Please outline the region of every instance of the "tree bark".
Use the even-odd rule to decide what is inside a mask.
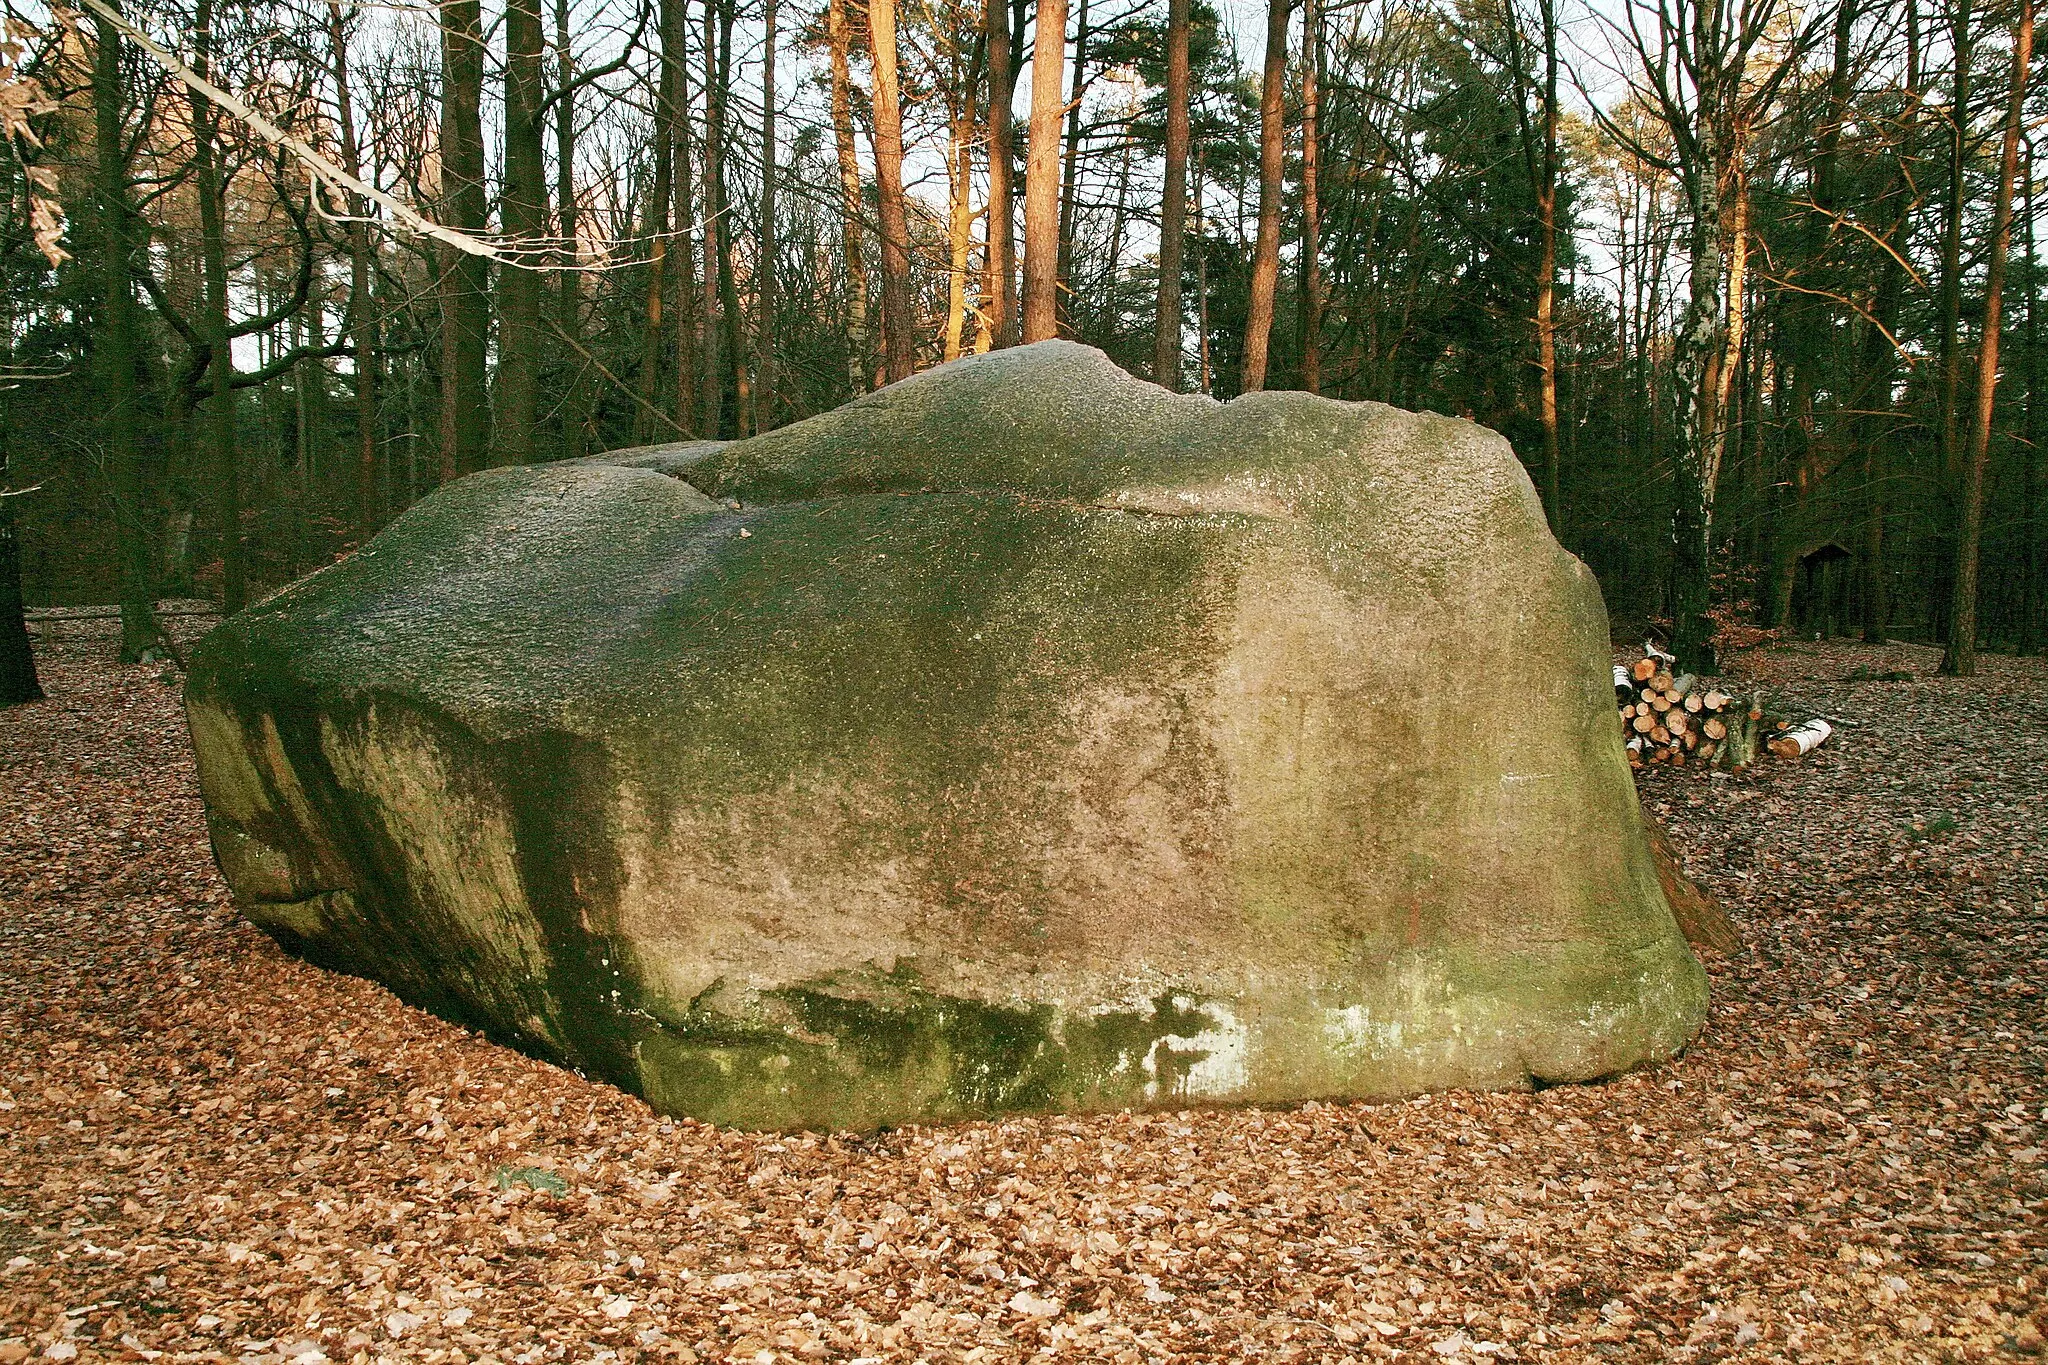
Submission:
[[[373,297],[373,267],[368,220],[369,205],[362,195],[351,192],[347,197],[351,285],[348,319],[355,353],[354,372],[356,439],[354,512],[358,542],[368,541],[380,520],[378,418],[375,356],[378,348],[378,325]],[[338,132],[344,171],[360,179],[362,172],[347,61],[347,38],[340,0],[329,0],[328,20],[337,96]]]
[[[886,378],[891,384],[909,377],[915,367],[907,214],[902,181],[903,146],[901,105],[898,81],[896,9],[894,0],[870,0],[869,11],[873,65],[873,133],[881,240],[882,320]]]
[[[221,176],[218,116],[212,102],[194,91],[188,91],[201,227],[202,300],[198,331],[209,352],[211,389],[201,427],[203,460],[213,482],[215,519],[218,528],[223,612],[231,615],[246,604],[239,452],[237,448],[233,362],[229,334],[229,307],[226,259],[224,185]],[[212,0],[198,0],[193,37],[195,70],[204,78],[212,80]]]
[[[979,352],[1010,345],[1016,341],[1016,305],[1013,181],[1015,155],[1013,114],[1015,63],[1008,7],[1003,0],[986,0],[984,15],[989,73],[988,152],[988,202],[985,225],[984,310],[976,347]]]
[[[581,344],[583,274],[580,270],[579,217],[575,179],[575,65],[569,33],[570,0],[554,0],[553,14],[557,54],[557,89],[554,108],[556,153],[556,217],[559,242],[556,306],[556,323],[569,353],[563,357],[565,378],[562,397],[563,459],[577,459],[588,453],[589,400],[590,388],[583,375],[584,360],[575,352]]]
[[[1961,248],[1966,202],[1966,176],[1969,134],[1970,69],[1975,37],[1972,0],[1956,0],[1951,44],[1955,63],[1949,112],[1949,178],[1942,222],[1941,269],[1937,347],[1941,479],[1952,484],[1961,472],[1960,400],[1962,353],[1960,342],[1961,283],[1964,267]]]
[[[1240,391],[1253,392],[1265,388],[1277,282],[1281,203],[1285,145],[1284,93],[1291,0],[1269,0],[1260,125],[1260,192],[1256,242],[1248,303]]]
[[[1196,147],[1193,194],[1196,239],[1198,246],[1197,269],[1197,340],[1199,393],[1208,394],[1213,389],[1213,377],[1210,348],[1210,318],[1209,257],[1203,185],[1203,158],[1201,149]]]
[[[1872,309],[1873,325],[1867,326],[1861,380],[1849,395],[1863,456],[1866,487],[1863,555],[1862,636],[1866,643],[1884,643],[1889,635],[1890,608],[1886,560],[1891,446],[1898,426],[1891,410],[1899,356],[1893,342],[1908,274],[1900,263],[1905,258],[1906,236],[1915,200],[1910,168],[1915,154],[1921,106],[1916,9],[1910,2],[1907,8],[1907,54],[1906,107],[1900,120],[1902,144],[1894,149],[1895,164],[1887,194],[1893,203],[1877,268],[1882,272]]]
[[[968,265],[973,225],[971,156],[976,115],[976,91],[980,76],[981,50],[979,43],[963,74],[955,53],[955,72],[958,82],[950,123],[949,176],[949,296],[943,358],[949,362],[962,354],[968,310]]]
[[[0,709],[44,698],[39,681],[31,638],[27,632],[16,511],[19,497],[8,476],[10,437],[15,425],[6,385],[0,385]],[[0,372],[4,372],[13,362],[13,320],[10,309],[0,303]],[[11,197],[13,188],[9,182],[6,193]]]
[[[1557,25],[1551,0],[1538,0],[1545,66],[1544,71],[1536,189],[1539,241],[1535,312],[1538,353],[1539,410],[1543,432],[1543,471],[1546,508],[1555,531],[1563,529],[1555,310],[1557,255],[1556,199],[1559,170],[1559,129]]]
[[[1975,670],[1978,611],[1977,593],[1985,482],[1997,383],[2002,317],[2002,295],[2011,235],[2013,195],[2034,31],[2034,0],[2021,0],[2015,35],[1991,241],[1984,288],[1984,310],[1979,347],[1975,407],[1964,466],[1950,630],[1940,672],[1950,676],[1971,676]]]
[[[722,435],[724,376],[721,337],[721,270],[728,258],[723,246],[722,184],[720,114],[722,103],[719,69],[718,20],[719,0],[704,0],[703,48],[706,115],[703,151],[701,203],[704,215],[704,241],[699,324],[702,329],[700,399],[702,406],[701,434],[710,439]]]
[[[1713,461],[1718,416],[1714,410],[1725,339],[1720,328],[1722,301],[1722,216],[1718,158],[1703,154],[1685,175],[1689,204],[1688,299],[1673,345],[1671,391],[1675,410],[1671,435],[1676,447],[1673,487],[1672,595],[1673,651],[1688,672],[1717,672],[1712,641],[1714,626],[1708,615],[1711,586],[1711,539],[1718,470]]]
[[[1089,0],[1081,0],[1077,17],[1069,95],[1065,107],[1066,128],[1061,179],[1057,303],[1058,311],[1068,317],[1067,332],[1073,333],[1072,314],[1077,298],[1073,278],[1073,255],[1075,245],[1079,159],[1082,139],[1082,105],[1087,84],[1087,55],[1090,36]]]
[[[444,246],[439,287],[442,317],[441,412],[441,481],[446,482],[482,467],[491,441],[486,381],[489,316],[487,263],[482,258]],[[441,0],[442,86],[440,169],[443,221],[462,232],[482,233],[486,227],[485,158],[481,116],[481,96],[485,68],[480,0]]]
[[[1153,363],[1154,381],[1173,391],[1181,390],[1182,342],[1182,286],[1187,204],[1190,63],[1189,42],[1191,0],[1168,0],[1165,166]]]
[[[848,375],[853,394],[866,392],[872,372],[869,312],[862,229],[863,201],[851,107],[850,37],[844,0],[828,0],[827,27],[831,77],[830,100],[839,172],[842,247],[847,290],[846,319]],[[992,7],[1000,8],[1001,0],[989,0]]]
[[[672,231],[669,249],[664,253],[665,271],[672,281],[675,305],[668,329],[673,338],[675,384],[673,395],[675,428],[688,433],[696,430],[700,368],[697,358],[702,338],[694,198],[696,182],[692,168],[690,111],[691,107],[687,0],[677,0],[674,33],[677,107],[671,134]],[[664,52],[670,38],[664,34]]]
[[[541,351],[542,274],[549,215],[544,159],[544,33],[539,0],[506,0],[504,20],[505,46],[503,155],[501,221],[509,249],[499,274],[498,394],[495,429],[498,462],[510,465],[532,464],[539,456],[536,439]]]
[[[1060,142],[1067,0],[1039,0],[1035,22],[1032,74],[1032,105],[1026,164],[1022,339],[1026,344],[1056,337],[1059,252]]]
[[[1321,0],[1303,0],[1304,28],[1302,75],[1302,220],[1299,317],[1300,388],[1312,394],[1320,393],[1322,340],[1321,207],[1319,199],[1319,92],[1323,46]]]
[[[643,310],[639,387],[641,397],[635,420],[635,437],[642,445],[659,439],[663,432],[656,419],[660,409],[662,364],[672,349],[667,343],[669,320],[664,312],[669,293],[670,204],[674,196],[674,143],[676,128],[685,115],[679,79],[682,56],[678,36],[685,23],[684,0],[659,0],[658,24],[661,47],[653,124],[653,173],[644,214],[643,232],[648,241],[648,274]]]
[[[762,178],[756,284],[758,317],[753,382],[754,409],[752,429],[758,433],[774,426],[774,378],[777,239],[776,228],[776,100],[775,69],[777,29],[777,0],[764,0],[764,35],[762,144],[761,149]]]
[[[711,103],[716,133],[715,220],[724,353],[730,366],[734,403],[733,422],[736,435],[746,436],[752,419],[750,356],[744,337],[746,314],[739,297],[730,210],[730,194],[727,179],[727,94],[731,87],[732,33],[736,17],[736,0],[719,0],[718,84]]]
[[[2043,463],[2038,420],[2039,365],[2038,356],[2037,297],[2039,291],[2038,258],[2036,249],[2033,151],[2030,144],[2025,147],[2025,167],[2020,181],[2024,197],[2020,220],[2023,225],[2026,281],[2024,310],[2025,372],[2024,444],[2025,456],[2022,514],[2026,528],[2025,569],[2018,652],[2029,655],[2041,646],[2045,634],[2043,616],[2043,518],[2041,504],[2041,474]]]
[[[136,424],[140,399],[136,373],[136,325],[131,277],[135,240],[128,195],[128,147],[123,112],[120,33],[107,18],[97,15],[93,81],[96,210],[103,243],[102,282],[103,320],[99,347],[101,398],[120,558],[121,662],[138,662],[162,647],[162,634],[154,613],[154,582],[142,461]]]

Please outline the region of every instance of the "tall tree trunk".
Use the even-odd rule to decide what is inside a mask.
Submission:
[[[589,387],[582,370],[586,363],[576,351],[581,345],[582,273],[580,269],[579,219],[575,178],[575,65],[569,30],[570,0],[554,0],[553,12],[557,63],[557,88],[554,111],[556,152],[556,218],[559,243],[555,323],[566,345],[564,391],[562,397],[563,459],[577,459],[588,453]]]
[[[226,258],[224,185],[221,176],[218,115],[211,101],[194,91],[188,91],[201,226],[202,301],[198,331],[208,350],[211,387],[201,428],[203,460],[213,483],[215,519],[219,534],[223,612],[233,614],[247,602],[241,528],[242,506],[235,412],[234,372],[229,333],[229,306]],[[213,10],[211,0],[199,0],[195,13],[193,44],[195,69],[202,78],[212,80]]]
[[[960,78],[958,94],[950,121],[949,176],[949,297],[943,359],[950,362],[962,354],[968,304],[968,268],[973,225],[971,156],[976,115],[976,91],[980,80],[981,48],[979,41],[962,77],[955,56],[955,75]]]
[[[984,308],[976,349],[982,351],[1013,344],[1016,338],[1013,184],[1015,157],[1013,114],[1015,62],[1009,12],[1004,0],[986,0],[984,15],[989,75],[988,154],[988,202],[985,225]]]
[[[721,332],[721,271],[729,257],[723,248],[722,181],[722,146],[718,32],[719,0],[705,0],[703,27],[704,80],[706,113],[700,200],[704,215],[704,240],[700,316],[702,330],[700,398],[702,405],[701,434],[708,439],[722,436],[724,383]]]
[[[665,271],[674,284],[675,306],[669,329],[674,339],[674,419],[676,429],[689,433],[696,430],[700,368],[697,358],[702,342],[703,319],[697,281],[698,265],[691,144],[688,44],[689,27],[686,0],[676,0],[674,39],[677,105],[671,135],[673,213],[671,243],[664,255]],[[669,38],[664,34],[664,52]]]
[[[144,473],[137,425],[140,399],[136,371],[136,324],[131,279],[135,235],[128,200],[128,143],[124,126],[120,31],[106,17],[97,15],[93,79],[96,212],[103,243],[102,281],[103,329],[99,342],[101,399],[120,556],[121,662],[139,662],[159,648],[163,639],[154,611],[154,582]]]
[[[739,298],[733,247],[727,167],[727,92],[731,89],[732,43],[736,0],[718,0],[719,19],[718,84],[711,103],[716,137],[715,217],[721,316],[724,331],[723,344],[731,371],[734,402],[733,424],[737,435],[747,436],[752,419],[750,356],[744,335],[746,315]]]
[[[1269,0],[1260,125],[1260,192],[1256,242],[1248,302],[1241,380],[1243,393],[1265,388],[1278,273],[1280,219],[1285,143],[1284,110],[1285,73],[1291,0]]]
[[[2041,504],[2041,473],[2044,461],[2038,422],[2039,381],[2037,311],[2039,289],[2038,258],[2036,249],[2033,151],[2030,144],[2025,149],[2026,164],[2021,178],[2024,200],[2021,216],[2025,246],[2026,280],[2024,332],[2026,353],[2024,426],[2025,472],[2022,506],[2026,533],[2025,568],[2019,653],[2028,654],[2040,647],[2048,633],[2048,621],[2043,621],[2043,510]]]
[[[1972,61],[1975,35],[1972,0],[1956,0],[1952,32],[1952,49],[1955,65],[1949,114],[1949,175],[1942,225],[1937,353],[1941,478],[1951,484],[1959,476],[1961,459],[1960,398],[1962,355],[1960,340],[1961,281],[1964,268],[1961,247],[1965,215]]]
[[[1210,314],[1209,257],[1203,185],[1203,152],[1199,147],[1195,149],[1195,163],[1193,195],[1196,240],[1198,247],[1197,272],[1198,375],[1199,391],[1205,394],[1212,392],[1213,380],[1210,347]]]
[[[10,411],[9,386],[0,383],[0,708],[43,699],[31,640],[26,627],[16,509],[19,497],[7,474],[15,414]],[[0,301],[0,374],[12,366],[14,323],[11,295]],[[0,204],[13,217],[14,176],[7,172],[5,199]]]
[[[311,353],[301,358],[293,368],[294,397],[300,420],[299,441],[299,469],[304,489],[343,499],[347,498],[346,480],[339,478],[328,457],[329,420],[326,357]],[[303,311],[303,332],[308,349],[317,353],[326,347],[324,301],[316,291]]]
[[[636,439],[643,444],[658,440],[664,433],[655,420],[660,411],[662,364],[672,348],[667,343],[665,307],[669,292],[667,263],[670,241],[670,206],[673,195],[675,129],[685,116],[679,77],[682,55],[679,34],[685,23],[684,0],[659,0],[658,24],[661,46],[653,127],[653,173],[644,214],[644,234],[648,240],[648,272],[644,303],[639,383],[640,397],[635,422]]]
[[[1035,19],[1032,76],[1032,103],[1026,165],[1022,340],[1027,344],[1056,337],[1059,252],[1060,136],[1067,0],[1039,0]]]
[[[844,0],[828,0],[827,25],[831,79],[830,101],[839,169],[842,246],[847,283],[846,331],[849,379],[854,394],[866,391],[872,372],[867,285],[862,240],[863,200],[851,108],[850,36]],[[999,9],[1002,0],[989,0],[992,10]],[[992,159],[991,184],[996,173]]]
[[[1536,189],[1539,241],[1535,312],[1538,353],[1539,408],[1543,432],[1544,501],[1554,530],[1562,532],[1561,482],[1555,308],[1557,257],[1557,187],[1559,171],[1559,126],[1557,25],[1551,0],[1538,0],[1544,57],[1544,70]]]
[[[510,249],[499,275],[498,395],[495,430],[499,463],[514,465],[530,464],[540,456],[536,440],[541,352],[542,273],[549,219],[544,154],[544,33],[539,0],[506,0],[504,23],[505,42],[502,224]]]
[[[1302,75],[1302,225],[1298,324],[1301,388],[1310,393],[1320,393],[1322,385],[1321,364],[1322,342],[1321,206],[1319,199],[1319,95],[1323,46],[1321,0],[1304,0],[1304,32]]]
[[[443,246],[439,287],[442,317],[441,476],[443,483],[482,467],[491,441],[486,376],[489,317],[487,262],[483,258]],[[485,158],[481,116],[481,98],[485,67],[480,0],[441,0],[442,84],[440,166],[443,221],[462,232],[481,234],[486,227]]]
[[[777,0],[764,0],[764,34],[762,152],[762,179],[756,291],[759,320],[755,340],[753,431],[768,431],[774,424],[774,374],[777,236],[776,231],[776,103],[775,80]]]
[[[1187,163],[1189,143],[1189,97],[1190,75],[1189,35],[1191,0],[1168,0],[1165,166],[1153,363],[1154,381],[1176,392],[1181,389],[1182,304],[1181,295],[1187,203]]]
[[[1748,183],[1746,140],[1739,130],[1729,170],[1729,218],[1727,252],[1728,267],[1721,358],[1716,368],[1712,407],[1712,431],[1708,463],[1710,483],[1716,486],[1724,464],[1731,421],[1732,380],[1739,372],[1747,315],[1747,268],[1750,232],[1750,199]]]
[[[1900,119],[1902,144],[1894,148],[1895,164],[1888,191],[1892,207],[1877,268],[1882,272],[1872,310],[1874,325],[1867,328],[1860,384],[1851,391],[1850,404],[1860,415],[1856,420],[1863,453],[1866,486],[1863,561],[1863,641],[1882,644],[1889,637],[1890,605],[1886,557],[1891,449],[1899,426],[1891,410],[1899,356],[1893,341],[1908,276],[1904,267],[1906,236],[1915,200],[1910,168],[1916,150],[1921,113],[1918,6],[1909,0],[1906,9],[1907,50],[1906,107]]]
[[[1091,34],[1089,18],[1089,0],[1081,0],[1077,17],[1069,95],[1066,104],[1066,133],[1062,165],[1057,298],[1060,312],[1069,316],[1067,331],[1072,332],[1071,314],[1078,300],[1073,281],[1073,259],[1077,226],[1078,169],[1082,138],[1082,104],[1087,84],[1088,45]]]
[[[1976,399],[1963,476],[1950,630],[1940,670],[1947,676],[1971,676],[1975,670],[1978,611],[1977,592],[1985,481],[1998,375],[2002,297],[2012,225],[2012,203],[2034,31],[2034,0],[2022,0],[2016,29],[1989,258],[1985,277],[1983,322],[1979,347]]]
[[[351,285],[348,319],[353,346],[356,425],[355,491],[354,506],[358,543],[369,540],[380,519],[376,363],[378,328],[373,295],[373,261],[369,236],[368,203],[362,195],[352,192],[348,196]],[[344,170],[357,179],[363,178],[347,64],[347,39],[340,0],[329,0],[328,20],[337,96],[338,128]]]
[[[909,377],[914,368],[914,338],[907,217],[902,178],[903,144],[901,107],[898,80],[896,12],[895,0],[870,0],[869,9],[873,63],[873,133],[881,240],[882,320],[886,376],[890,384]]]
[[[1722,305],[1722,214],[1719,159],[1707,151],[1688,171],[1685,187],[1689,196],[1688,297],[1672,347],[1670,386],[1674,408],[1671,438],[1676,448],[1673,485],[1674,510],[1671,580],[1674,652],[1687,672],[1716,672],[1710,609],[1712,525],[1718,472],[1714,459],[1718,415],[1713,408],[1723,360]],[[1713,146],[1710,133],[1700,140],[1707,149]]]
[[[43,699],[44,693],[39,683],[32,643],[26,627],[15,505],[18,498],[8,479],[8,459],[11,427],[4,394],[0,394],[0,708]]]

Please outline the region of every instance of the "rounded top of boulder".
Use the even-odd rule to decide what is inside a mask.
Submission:
[[[1353,518],[1365,496],[1386,541],[1449,548],[1424,527],[1391,524],[1425,513],[1432,519],[1506,510],[1536,530],[1544,525],[1534,490],[1505,440],[1468,422],[1366,402],[1339,401],[1297,392],[1261,391],[1223,402],[1204,395],[1177,394],[1120,370],[1100,349],[1065,340],[1051,340],[966,357],[918,374],[808,420],[708,451],[693,445],[677,475],[718,498],[771,502],[855,494],[996,491],[1188,516],[1208,511],[1316,519],[1318,510]]]

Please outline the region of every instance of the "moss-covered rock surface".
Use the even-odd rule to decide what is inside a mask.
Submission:
[[[470,476],[414,507],[360,552],[231,619],[195,652],[187,702],[218,859],[249,915],[289,948],[684,1113],[749,1126],[861,1127],[1009,1110],[1360,1097],[1598,1078],[1674,1052],[1700,1025],[1706,987],[1662,900],[1612,719],[1604,611],[1592,577],[1550,537],[1528,479],[1501,438],[1462,421],[1276,392],[1219,404],[1134,381],[1092,349],[1056,342],[976,357],[928,372],[802,424],[731,445],[698,442]]]

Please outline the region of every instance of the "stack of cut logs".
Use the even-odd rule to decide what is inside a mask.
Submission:
[[[1817,718],[1793,727],[1781,720],[1767,727],[1763,699],[1736,697],[1689,674],[1674,674],[1675,658],[1648,645],[1644,657],[1630,666],[1615,665],[1614,684],[1629,764],[1636,768],[1654,764],[1710,763],[1739,772],[1754,760],[1760,746],[1781,757],[1797,758],[1821,746],[1833,733],[1828,721]]]
[[[1616,687],[1631,766],[1667,763],[1712,762],[1734,738],[1746,752],[1729,760],[1729,766],[1748,761],[1755,748],[1752,732],[1763,721],[1760,708],[1704,684],[1691,674],[1672,675],[1667,660],[1651,654],[1625,670],[1617,668]]]

